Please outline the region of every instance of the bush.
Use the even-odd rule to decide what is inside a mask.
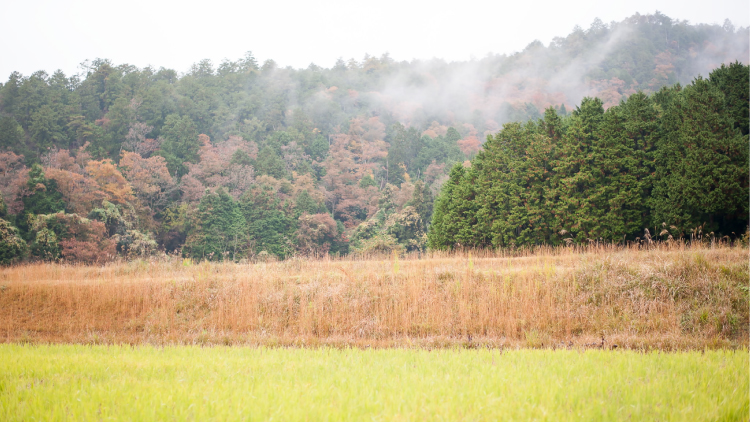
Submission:
[[[99,221],[91,220],[75,214],[68,214],[61,212],[54,214],[40,215],[35,217],[32,226],[35,240],[32,246],[32,255],[40,259],[52,260],[61,258],[66,261],[91,264],[104,262],[113,258],[116,253],[116,246],[115,241],[107,237],[105,224]]]
[[[21,260],[27,255],[28,249],[26,242],[19,236],[18,229],[10,224],[9,222],[3,219],[0,219],[0,265],[8,265]]]
[[[129,230],[123,235],[119,235],[115,236],[117,241],[117,246],[120,252],[127,256],[129,258],[141,258],[152,255],[156,252],[158,246],[157,243],[149,233],[143,233],[137,230]]]

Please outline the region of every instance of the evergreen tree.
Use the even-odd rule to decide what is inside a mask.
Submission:
[[[724,94],[707,80],[698,78],[671,102],[663,117],[663,136],[659,139],[655,153],[656,162],[655,183],[650,203],[653,208],[652,222],[656,227],[663,223],[676,226],[685,233],[705,223],[703,233],[718,232],[725,234],[745,232],[748,221],[748,139],[734,126],[735,121],[728,111]]]
[[[520,185],[519,174],[523,151],[528,140],[528,133],[520,123],[509,123],[504,126],[503,130],[490,139],[485,145],[484,150],[479,153],[472,162],[473,168],[480,175],[477,179],[478,203],[479,208],[477,212],[478,225],[476,229],[491,236],[493,246],[507,246],[515,244],[515,237],[526,223],[526,215],[519,215],[517,211],[524,205],[521,195],[525,188]]]
[[[749,125],[750,113],[750,66],[734,62],[727,66],[723,64],[718,68],[711,72],[709,76],[709,81],[719,89],[724,95],[725,103],[728,115],[733,119],[735,128],[739,129],[742,135],[748,135],[750,131]]]
[[[300,215],[307,213],[311,215],[321,213],[326,211],[322,204],[316,202],[312,197],[307,190],[303,190],[298,196],[296,200],[295,207],[296,215],[298,219]]]
[[[597,161],[602,153],[598,140],[598,129],[604,117],[602,101],[596,98],[584,98],[579,106],[574,110],[565,134],[559,144],[553,167],[555,174],[551,183],[556,196],[552,201],[553,212],[556,216],[555,227],[558,233],[564,230],[568,232],[578,241],[599,238],[602,221],[600,220],[602,204],[606,198],[595,189],[601,186],[601,169],[597,168]]]
[[[366,189],[371,186],[374,187],[378,187],[377,183],[374,179],[370,174],[366,174],[360,181],[359,183],[359,187],[365,189]]]
[[[453,192],[453,199],[449,210],[448,219],[454,225],[456,232],[456,246],[463,247],[485,247],[490,246],[491,233],[483,231],[478,225],[477,211],[480,205],[476,202],[477,192],[477,174],[471,166],[465,172],[460,182],[455,188]]]
[[[12,116],[0,116],[0,150],[4,150],[6,149],[14,152],[18,154],[28,154],[25,147],[24,136],[24,130]]]
[[[297,228],[292,217],[294,210],[281,204],[272,189],[267,186],[260,186],[245,194],[241,199],[241,211],[245,219],[249,241],[255,253],[266,252],[281,258],[286,257],[292,250],[291,240]]]
[[[64,129],[65,125],[59,109],[51,105],[45,104],[32,114],[29,129],[29,133],[32,138],[39,149],[43,151],[58,146],[67,147],[67,138]]]
[[[201,200],[199,207],[194,231],[189,235],[184,248],[184,253],[188,256],[200,259],[222,260],[226,259],[235,260],[242,256],[247,242],[245,235],[246,231],[246,223],[238,205],[233,198],[226,193],[222,187],[215,193],[207,193]]]
[[[415,175],[418,169],[416,165],[418,162],[417,158],[419,154],[425,146],[425,143],[416,127],[405,128],[401,123],[396,123],[389,128],[386,138],[389,144],[387,159],[387,165],[388,183],[398,186],[406,180],[404,176],[406,174]]]
[[[456,163],[452,169],[448,180],[444,185],[435,203],[430,230],[428,234],[428,247],[432,249],[450,249],[456,246],[481,246],[476,240],[482,234],[474,232],[476,228],[476,211],[477,205],[473,203],[475,193],[473,185],[474,178],[470,170],[465,169],[462,164]]]
[[[5,219],[9,218],[8,217],[8,213],[7,206],[1,193],[0,194],[0,218]]]
[[[170,114],[166,119],[163,127],[161,131],[162,141],[159,154],[165,158],[169,171],[173,176],[180,177],[188,172],[184,162],[196,163],[198,160],[198,153],[200,146],[198,138],[198,132],[194,123],[188,116],[181,117],[176,114]]]
[[[306,148],[306,153],[310,156],[313,161],[323,162],[328,153],[329,148],[329,144],[327,140],[322,136],[318,135],[309,143],[309,147]]]
[[[431,190],[425,183],[420,180],[415,183],[414,192],[411,199],[405,205],[414,207],[415,211],[420,217],[422,230],[426,233],[431,219],[434,202]]]
[[[286,178],[286,170],[284,162],[279,156],[273,147],[269,145],[267,145],[259,152],[255,168],[258,175],[267,175],[278,179]]]
[[[549,183],[551,172],[551,159],[553,148],[550,138],[543,133],[548,129],[531,124],[510,123],[505,125],[503,129],[486,143],[485,147],[472,164],[479,175],[476,182],[478,203],[480,207],[477,212],[477,230],[490,234],[491,244],[497,247],[515,246],[529,243],[536,244],[549,242],[552,235],[550,225],[555,221],[549,207],[548,198],[551,194]],[[557,117],[554,110],[545,113],[551,125]]]
[[[653,155],[656,141],[660,133],[656,111],[652,101],[643,93],[636,93],[619,106],[610,108],[606,114],[600,130],[599,143],[601,152],[595,165],[600,171],[602,179],[596,190],[601,199],[598,218],[601,223],[595,235],[609,241],[637,238],[649,224],[648,218],[650,211],[647,203],[650,196],[653,181],[651,176],[654,170]]]

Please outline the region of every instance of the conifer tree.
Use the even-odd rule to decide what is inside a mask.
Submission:
[[[686,87],[670,104],[663,117],[663,136],[659,139],[655,153],[656,177],[651,203],[653,209],[652,222],[655,226],[663,223],[676,226],[685,233],[705,223],[704,233],[720,231],[724,234],[742,233],[746,230],[748,219],[748,140],[734,125],[734,120],[728,113],[724,94],[707,80],[698,77],[691,85]]]
[[[8,216],[8,211],[7,206],[1,193],[0,194],[0,218],[6,219]]]
[[[557,197],[553,204],[553,213],[557,216],[555,224],[558,232],[565,231],[570,232],[572,237],[578,241],[584,241],[591,238],[596,238],[598,234],[597,230],[600,224],[598,207],[601,206],[602,196],[594,190],[601,184],[601,173],[595,166],[595,161],[601,152],[597,143],[598,131],[604,115],[602,102],[597,98],[584,98],[578,108],[574,110],[567,130],[560,143],[554,166],[555,175],[552,184]]]
[[[423,231],[426,232],[432,215],[433,202],[432,194],[428,186],[420,180],[416,182],[414,192],[411,199],[406,204],[406,206],[413,206],[420,218]]]
[[[277,179],[283,179],[286,175],[286,171],[284,162],[278,155],[272,146],[267,146],[260,150],[256,163],[256,172],[259,174],[263,174],[268,175]]]
[[[658,128],[655,111],[650,100],[642,92],[634,95],[628,101],[609,109],[604,115],[591,145],[591,160],[589,164],[594,183],[587,187],[588,202],[589,206],[585,211],[589,218],[585,235],[587,239],[603,240],[608,242],[635,238],[648,226],[648,209],[646,204],[650,188],[650,174],[654,171],[651,159]]]
[[[286,257],[291,251],[291,241],[297,228],[293,218],[294,208],[288,204],[281,204],[272,189],[267,186],[260,186],[242,196],[240,203],[240,209],[245,219],[249,241],[254,253],[266,252],[280,258]]]
[[[523,187],[519,185],[519,175],[521,154],[518,152],[524,150],[527,133],[520,123],[508,123],[503,129],[486,143],[483,151],[479,153],[472,163],[474,171],[478,173],[477,184],[479,208],[477,214],[478,223],[476,230],[490,234],[493,246],[508,246],[514,243],[514,239],[518,228],[523,224],[520,220],[525,220],[520,215],[512,216],[514,210],[518,209],[522,201],[520,197]]]
[[[198,153],[200,148],[199,135],[194,122],[187,116],[180,117],[178,114],[172,114],[166,118],[162,132],[163,140],[161,144],[161,148],[158,154],[164,157],[171,174],[176,177],[180,177],[188,172],[185,162],[196,163],[198,160]]]
[[[491,233],[480,230],[477,219],[477,211],[480,205],[476,202],[477,192],[477,174],[471,166],[465,172],[459,183],[454,189],[447,219],[452,227],[456,232],[455,240],[456,246],[473,248],[490,246]]]
[[[295,211],[297,218],[301,215],[306,213],[312,215],[321,212],[323,208],[322,204],[316,202],[312,197],[307,190],[303,190],[296,199],[295,206]]]
[[[477,246],[474,241],[476,237],[473,231],[476,227],[476,206],[473,202],[474,198],[474,191],[471,183],[473,178],[469,170],[465,169],[461,163],[456,163],[452,169],[448,180],[443,186],[442,190],[435,203],[430,231],[428,235],[428,247],[432,249],[450,249],[456,246]]]
[[[235,260],[242,256],[247,243],[246,236],[246,227],[245,220],[238,205],[231,196],[226,193],[223,188],[219,188],[216,193],[207,193],[201,200],[193,232],[189,235],[184,248],[184,253],[188,256],[199,259],[222,260],[226,259]]]
[[[748,135],[749,131],[750,109],[750,65],[743,65],[738,62],[734,62],[727,66],[723,64],[718,68],[711,72],[709,76],[709,81],[719,89],[724,95],[727,112],[734,121],[734,127],[740,130],[743,135]]]

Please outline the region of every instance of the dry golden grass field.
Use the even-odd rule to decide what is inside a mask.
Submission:
[[[607,247],[541,249],[530,253],[465,252],[416,256],[326,260],[293,259],[280,262],[234,263],[196,263],[176,258],[114,263],[99,267],[52,264],[31,264],[0,269],[0,342],[104,344],[234,344],[276,346],[391,347],[517,347],[550,348],[590,347],[675,350],[713,348],[739,348],[748,345],[750,316],[748,294],[749,268],[747,247],[672,245],[647,249]]]

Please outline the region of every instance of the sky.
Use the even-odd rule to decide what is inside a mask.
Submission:
[[[450,61],[480,58],[490,53],[512,54],[537,39],[548,45],[553,38],[568,35],[577,24],[586,29],[597,16],[604,22],[619,21],[636,13],[646,14],[658,11],[672,18],[696,23],[721,24],[728,18],[737,27],[750,25],[750,2],[743,0],[696,1],[692,0],[641,0],[505,1],[467,0],[457,1],[361,0],[271,1],[212,0],[207,2],[143,0],[120,2],[83,0],[31,0],[9,2],[1,7],[0,26],[0,81],[6,80],[13,70],[28,75],[38,70],[53,71],[60,69],[69,75],[81,72],[80,62],[104,57],[115,63],[170,68],[182,73],[202,59],[211,59],[216,66],[225,59],[237,60],[250,50],[260,63],[272,58],[279,66],[306,67],[311,63],[330,68],[338,58],[361,60],[365,54],[377,56],[387,53],[396,60],[441,58]]]

